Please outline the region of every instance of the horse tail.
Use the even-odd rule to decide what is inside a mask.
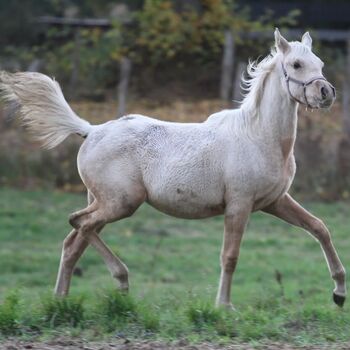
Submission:
[[[93,127],[90,123],[76,115],[70,107],[64,97],[61,89],[59,85],[56,81],[41,73],[25,72],[21,72],[12,74],[2,71],[0,74],[0,93],[6,102],[14,104],[23,123],[29,130],[35,139],[41,143],[44,148],[50,149],[56,146],[65,140],[69,135],[74,133],[83,137],[87,136]]]

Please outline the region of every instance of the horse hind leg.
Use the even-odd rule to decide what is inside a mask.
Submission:
[[[115,255],[107,246],[97,234],[107,223],[116,221],[132,215],[144,200],[145,196],[143,195],[128,196],[124,194],[118,201],[110,201],[98,202],[94,211],[92,211],[90,207],[86,214],[79,216],[79,222],[80,226],[79,230],[79,234],[91,244],[97,251],[101,255],[111,274],[118,282],[120,290],[127,291],[129,287],[128,278],[128,271],[127,267],[120,258]],[[127,202],[126,198],[130,199]]]
[[[137,195],[131,196],[123,196],[119,200],[100,202],[94,199],[88,207],[84,209],[72,214],[70,221],[76,229],[72,231],[64,241],[59,273],[56,285],[56,294],[60,295],[64,295],[68,294],[71,277],[75,265],[89,243],[93,246],[102,257],[112,275],[119,283],[120,290],[128,291],[128,270],[126,266],[105,244],[98,235],[106,223],[115,221],[131,215],[139,206],[143,201],[146,196],[140,195],[141,191]],[[134,198],[126,206],[125,204],[125,198]]]
[[[102,257],[106,265],[112,276],[112,277],[116,279],[119,285],[119,289],[124,292],[128,292],[129,288],[128,269],[127,267],[119,257],[114,254],[102,240],[99,236],[93,234],[89,236],[89,242],[98,252]]]
[[[96,200],[94,198],[91,203],[85,208],[76,212],[72,213],[69,217],[69,222],[72,227],[76,229],[79,229],[80,227],[80,218],[93,212],[98,209],[98,204]]]
[[[55,290],[55,294],[60,296],[64,296],[68,294],[72,275],[75,266],[77,262],[87,247],[89,243],[86,239],[82,239],[78,234],[78,230],[79,224],[75,221],[85,212],[89,213],[93,209],[92,205],[94,201],[94,197],[92,196],[91,192],[88,192],[88,206],[89,210],[84,209],[72,214],[69,220],[71,224],[75,228],[68,234],[63,243],[62,251],[58,273],[56,283]]]

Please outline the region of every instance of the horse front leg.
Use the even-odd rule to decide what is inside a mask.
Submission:
[[[236,267],[238,259],[241,240],[252,208],[243,209],[241,208],[238,210],[226,210],[223,243],[221,253],[221,273],[218,291],[216,301],[216,306],[223,306],[232,309],[234,309],[230,301],[232,277]]]
[[[301,227],[310,233],[320,244],[325,256],[331,276],[335,283],[335,288],[333,292],[333,300],[338,306],[342,307],[345,301],[346,295],[346,291],[345,270],[339,258],[331,239],[331,236],[329,231],[323,222],[318,218],[314,216],[297,203],[288,193],[267,208],[264,209],[264,211],[277,217],[293,225]]]

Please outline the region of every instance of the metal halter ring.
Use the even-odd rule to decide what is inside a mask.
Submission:
[[[282,69],[286,83],[287,83],[287,88],[290,96],[297,102],[305,105],[309,108],[312,109],[313,107],[309,104],[306,93],[306,88],[316,80],[320,80],[327,81],[323,76],[313,78],[305,82],[294,78],[289,76],[282,62]],[[289,83],[290,81],[297,84],[302,85],[305,102],[303,102],[298,99],[294,96],[292,94],[290,90]],[[330,84],[334,96],[334,98],[336,94],[335,92],[335,88]]]

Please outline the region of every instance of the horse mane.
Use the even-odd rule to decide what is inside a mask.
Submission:
[[[242,83],[241,87],[245,92],[243,101],[241,103],[241,110],[246,114],[256,117],[258,116],[259,105],[260,105],[263,95],[264,90],[264,86],[267,78],[274,68],[276,63],[277,52],[273,48],[270,54],[264,58],[259,62],[259,60],[251,61],[250,59],[247,67],[247,71],[248,77],[242,76]]]
[[[272,48],[269,54],[261,60],[249,61],[247,68],[247,77],[242,76],[241,81],[241,87],[245,92],[240,108],[238,109],[223,111],[225,113],[217,113],[211,116],[217,121],[219,121],[218,117],[220,116],[220,121],[225,122],[226,118],[232,118],[234,115],[232,126],[232,130],[241,137],[243,136],[253,138],[254,134],[253,129],[259,125],[259,116],[261,103],[265,90],[266,81],[275,68],[280,55],[275,48]],[[297,57],[308,52],[309,49],[304,45],[299,42],[290,42],[290,43]]]

